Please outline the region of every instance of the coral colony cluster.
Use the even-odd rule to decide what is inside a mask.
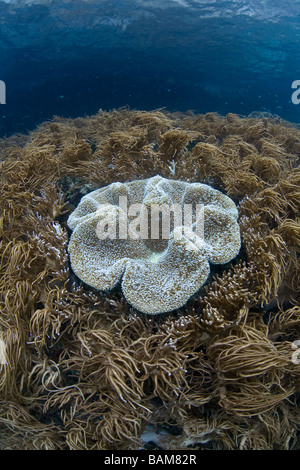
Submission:
[[[163,313],[182,307],[193,294],[198,291],[207,279],[209,272],[208,260],[214,263],[226,263],[236,256],[240,249],[240,238],[239,227],[236,219],[238,214],[235,204],[224,194],[204,184],[183,182],[155,176],[149,179],[135,181],[123,184],[115,183],[95,191],[83,197],[75,211],[69,217],[68,226],[75,231],[70,238],[69,251],[72,268],[79,278],[88,284],[100,290],[110,290],[121,280],[123,293],[127,301],[141,312],[151,314]],[[139,215],[130,221],[128,213],[138,211]],[[195,206],[195,220],[193,224],[193,206]],[[171,214],[174,219],[171,225]]]
[[[0,446],[4,449],[137,449],[153,447],[167,449],[288,449],[299,447],[300,325],[300,166],[300,129],[270,116],[240,117],[231,113],[226,116],[133,111],[122,109],[77,119],[56,118],[41,125],[28,135],[17,135],[1,141],[0,198],[0,339],[2,359],[0,366]],[[157,437],[155,445],[146,440],[151,428]]]

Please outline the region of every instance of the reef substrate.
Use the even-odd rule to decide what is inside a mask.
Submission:
[[[299,256],[300,234],[299,218],[300,198],[300,130],[291,124],[269,117],[245,117],[229,114],[224,117],[212,113],[204,115],[170,113],[160,110],[149,112],[121,109],[76,119],[53,118],[26,136],[19,135],[1,140],[0,201],[0,324],[1,344],[5,347],[0,368],[0,444],[2,449],[139,449],[145,445],[140,436],[149,424],[155,429],[168,429],[170,435],[160,438],[160,447],[164,449],[298,449],[300,361],[298,342],[300,338],[300,271]],[[159,175],[165,178],[209,184],[233,199],[238,207],[242,246],[239,256],[229,263],[212,269],[206,284],[181,308],[168,314],[153,316],[139,313],[127,303],[119,288],[105,294],[82,283],[71,270],[67,250],[70,234],[66,221],[85,193],[115,182],[127,182]]]

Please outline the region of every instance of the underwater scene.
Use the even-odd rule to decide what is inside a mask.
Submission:
[[[0,0],[0,450],[98,450],[110,452],[108,464],[137,464],[137,460],[122,460],[122,455],[137,456],[153,452],[162,459],[149,463],[200,464],[200,451],[251,450],[300,450],[300,0],[73,0]],[[163,461],[164,453],[177,459]]]

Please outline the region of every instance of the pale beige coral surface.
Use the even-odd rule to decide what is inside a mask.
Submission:
[[[207,185],[166,179],[158,175],[151,178],[124,183],[113,183],[90,193],[82,198],[78,206],[68,219],[68,225],[73,231],[69,245],[69,250],[72,268],[79,278],[89,285],[101,290],[109,290],[120,282],[127,301],[139,311],[149,314],[158,314],[174,310],[183,306],[187,301],[206,281],[210,271],[209,262],[223,264],[234,258],[240,250],[240,232],[237,220],[237,209],[234,203],[229,197]],[[186,211],[199,208],[189,226],[185,223]],[[166,238],[164,231],[164,217],[168,220],[170,229]],[[153,230],[155,223],[154,212],[157,217],[158,229],[157,233]],[[176,219],[172,208],[179,210],[180,220]],[[203,231],[200,230],[201,223],[199,214],[201,214]],[[125,223],[125,230],[121,227],[121,223]],[[132,219],[138,210],[139,215]]]

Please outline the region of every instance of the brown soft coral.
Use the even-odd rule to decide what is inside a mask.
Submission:
[[[56,117],[53,122],[45,123],[27,136],[14,136],[1,142],[0,205],[0,340],[4,343],[7,363],[0,365],[0,423],[2,447],[20,449],[140,449],[149,422],[160,430],[175,425],[176,435],[162,438],[159,446],[168,449],[206,448],[231,449],[287,449],[298,446],[296,438],[300,423],[298,409],[300,377],[298,359],[300,289],[299,240],[300,174],[299,170],[300,130],[290,124],[267,118],[244,118],[232,114],[222,117],[212,113],[205,115],[133,111],[122,109],[73,120]],[[152,316],[135,313],[119,288],[105,294],[79,281],[70,268],[67,247],[69,235],[67,220],[84,195],[115,182],[128,184],[157,176],[173,181],[208,185],[230,197],[237,208],[241,239],[241,249],[238,257],[223,265],[213,265],[205,286],[180,309],[169,314]]]

